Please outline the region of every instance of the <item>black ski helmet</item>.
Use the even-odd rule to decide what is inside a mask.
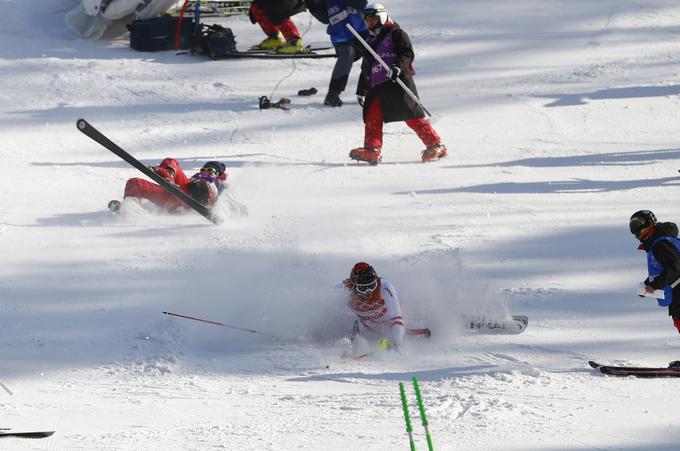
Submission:
[[[639,240],[640,236],[640,232],[646,228],[651,225],[656,224],[657,220],[655,216],[651,211],[647,210],[641,210],[634,213],[630,218],[629,225],[631,233],[635,235]]]
[[[222,162],[216,161],[210,161],[206,163],[205,163],[201,169],[202,172],[205,169],[210,169],[214,170],[216,175],[219,175],[225,172],[226,167],[225,166]]]

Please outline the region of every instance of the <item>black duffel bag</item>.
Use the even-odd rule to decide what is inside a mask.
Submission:
[[[130,47],[139,51],[152,51],[175,50],[177,27],[180,17],[166,16],[161,17],[134,21],[129,25],[130,37]],[[181,25],[179,45],[179,49],[191,49],[193,45],[194,27],[194,22],[192,18],[184,18]]]
[[[202,31],[200,39],[200,52],[206,54],[212,59],[222,58],[236,52],[236,43],[234,35],[230,28],[226,28],[216,24],[208,26],[202,24]]]

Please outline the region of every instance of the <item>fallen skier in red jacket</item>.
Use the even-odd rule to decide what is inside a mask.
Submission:
[[[207,207],[212,207],[220,194],[226,186],[227,174],[223,163],[216,161],[208,161],[199,172],[188,178],[177,161],[172,158],[166,158],[158,165],[152,168],[157,173],[168,180],[194,199]],[[158,206],[171,211],[181,207],[187,207],[180,200],[158,184],[139,178],[130,178],[125,185],[124,198],[130,197],[140,199],[146,199]],[[113,199],[109,204],[109,209],[115,212],[119,210],[121,202]]]

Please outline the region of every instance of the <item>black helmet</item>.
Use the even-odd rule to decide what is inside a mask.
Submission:
[[[630,232],[636,236],[636,238],[640,239],[640,232],[649,226],[656,224],[657,220],[655,216],[651,211],[647,210],[641,210],[634,213],[631,217],[629,222]]]
[[[364,262],[360,262],[355,264],[350,275],[350,279],[352,283],[352,287],[357,294],[362,295],[370,295],[377,287],[378,282],[376,273],[372,266]]]
[[[207,170],[211,170],[214,174],[215,175],[219,175],[225,172],[226,167],[225,166],[222,162],[216,161],[210,161],[206,163],[205,163],[201,169],[201,172],[205,172]]]

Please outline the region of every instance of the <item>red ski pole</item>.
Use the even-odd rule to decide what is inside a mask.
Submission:
[[[181,36],[181,32],[182,24],[185,12],[189,3],[189,0],[185,0],[185,2],[182,7],[180,12],[176,29],[175,42],[175,49],[178,53],[180,49]]]
[[[219,326],[243,331],[266,336],[274,339],[278,339],[280,338],[271,334],[262,332],[255,330],[236,326],[218,322],[190,316],[184,315],[177,313],[164,311],[163,314],[167,315],[196,321]]]

